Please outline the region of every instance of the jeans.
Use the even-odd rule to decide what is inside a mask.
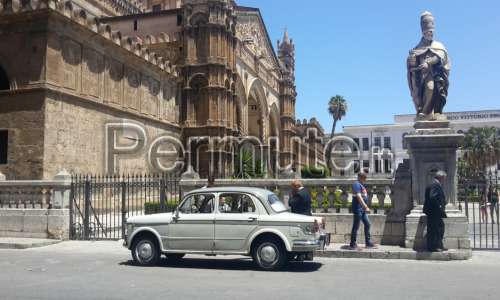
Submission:
[[[351,241],[350,243],[352,247],[356,242],[356,236],[360,225],[360,221],[362,221],[364,225],[365,242],[366,244],[370,244],[372,243],[370,239],[370,228],[371,224],[367,214],[366,211],[362,210],[362,211],[353,212],[353,225],[351,233]]]

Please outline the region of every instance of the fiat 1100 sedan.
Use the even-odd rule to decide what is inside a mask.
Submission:
[[[324,219],[290,213],[274,193],[260,188],[227,187],[223,188],[210,188],[198,189],[186,194],[174,212],[131,217],[127,219],[124,246],[131,250],[132,257],[137,264],[144,266],[157,265],[162,253],[170,260],[180,260],[185,254],[224,255],[244,255],[251,256],[257,267],[262,270],[279,270],[287,262],[296,257],[311,260],[313,251],[330,242],[324,233],[325,224]]]

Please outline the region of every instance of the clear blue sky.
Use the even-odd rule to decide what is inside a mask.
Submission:
[[[449,95],[444,111],[449,112],[500,109],[500,0],[421,0],[417,1],[397,0],[353,0],[349,1],[333,0],[236,0],[237,5],[259,8],[275,51],[277,51],[276,40],[282,41],[285,28],[295,44],[295,71],[297,92],[296,117],[301,120],[315,117],[322,125],[326,132],[331,132],[333,121],[326,108],[329,98],[339,93],[347,100],[349,107],[346,117],[337,123],[336,132],[342,131],[342,126],[389,124],[394,122],[394,115],[415,113],[408,86],[406,71],[406,60],[408,53],[421,39],[420,16],[426,9],[435,16],[435,40],[443,43],[447,50],[451,63]]]

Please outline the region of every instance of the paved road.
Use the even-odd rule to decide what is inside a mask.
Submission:
[[[475,251],[472,259],[465,261],[428,261],[328,258],[317,258],[312,262],[292,262],[281,272],[258,272],[250,259],[238,256],[214,257],[187,255],[180,264],[174,265],[163,259],[158,267],[147,268],[134,266],[129,251],[121,247],[119,242],[109,241],[70,241],[49,246],[19,250],[0,249],[0,287],[2,299],[170,299],[287,299],[317,298],[350,299],[357,297],[365,299],[423,299],[498,299],[497,284],[485,284],[485,278],[497,278],[500,267],[500,251]]]

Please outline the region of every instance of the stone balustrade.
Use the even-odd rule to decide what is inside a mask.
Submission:
[[[71,183],[71,175],[64,170],[55,176],[53,180],[22,180],[6,181],[4,175],[0,173],[0,237],[50,238],[63,239],[68,239],[69,235],[69,210]]]

